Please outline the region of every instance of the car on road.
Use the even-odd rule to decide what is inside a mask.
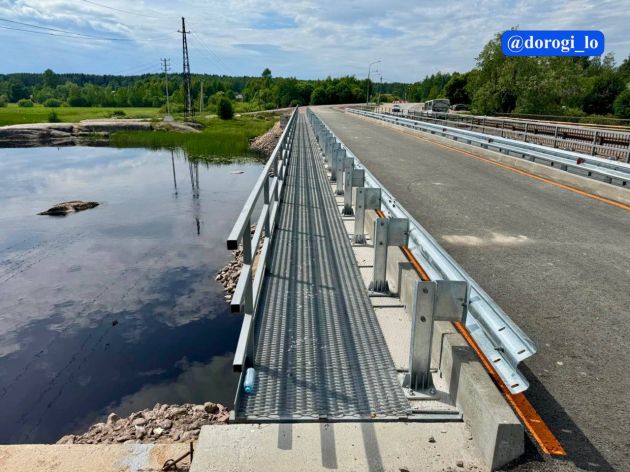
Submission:
[[[401,113],[402,109],[401,109],[400,105],[396,104],[392,106],[391,112],[394,113]]]
[[[450,107],[451,112],[452,111],[469,111],[470,108],[469,105],[465,104],[455,104]]]

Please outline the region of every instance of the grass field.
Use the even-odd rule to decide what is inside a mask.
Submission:
[[[113,134],[111,138],[111,145],[118,147],[139,147],[153,149],[168,149],[181,148],[192,158],[212,159],[218,157],[245,156],[249,154],[249,140],[264,133],[273,126],[277,119],[274,115],[258,116],[247,115],[228,120],[221,120],[217,118],[199,119],[206,127],[199,133],[185,133],[164,131],[146,132],[118,132]]]
[[[111,145],[117,147],[139,147],[153,149],[169,149],[182,148],[188,156],[193,158],[210,159],[253,155],[249,150],[249,140],[266,132],[278,119],[272,114],[250,115],[238,116],[231,120],[221,120],[214,116],[202,114],[196,116],[196,120],[206,127],[199,133],[187,133],[168,131],[153,131],[121,132],[113,133],[111,137]],[[9,106],[0,108],[0,126],[15,124],[48,122],[50,112],[54,110],[61,122],[77,122],[87,119],[111,118],[114,111],[124,110],[124,118],[139,118],[162,119],[163,113],[157,108],[110,108],[88,107],[67,107],[49,108],[37,106],[31,108],[19,107],[15,104],[9,104]],[[181,114],[176,114],[175,119],[182,120]]]
[[[87,119],[106,118],[111,117],[114,111],[121,110],[125,113],[125,118],[161,118],[162,114],[158,108],[127,108],[75,107],[67,107],[49,108],[38,105],[31,108],[19,107],[15,104],[10,104],[6,107],[0,107],[0,126],[27,123],[34,123],[49,122],[48,118],[51,111],[55,111],[58,117],[61,122],[76,122]]]

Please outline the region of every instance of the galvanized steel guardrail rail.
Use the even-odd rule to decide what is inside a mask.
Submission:
[[[541,145],[452,127],[415,120],[387,114],[371,112],[357,109],[347,108],[348,112],[363,116],[377,119],[381,121],[433,134],[500,152],[532,161],[545,164],[557,169],[588,177],[611,184],[624,187],[630,186],[630,164],[560,149],[556,149]]]
[[[630,162],[630,132],[617,129],[599,129],[595,126],[573,125],[523,119],[492,117],[463,114],[419,111],[411,110],[405,116],[409,118],[436,124],[445,124],[452,127],[468,129],[526,142],[562,149],[624,162]],[[388,114],[392,113],[386,109],[380,111]]]
[[[265,165],[236,222],[227,240],[227,249],[235,250],[242,246],[243,256],[243,266],[230,304],[232,313],[243,313],[244,317],[233,363],[234,371],[241,372],[252,347],[254,319],[276,224],[276,217],[283,191],[288,159],[293,142],[298,110],[296,106],[272,154]],[[251,222],[255,210],[261,207],[254,234],[251,234]]]
[[[376,188],[381,190],[381,210],[390,218],[407,218],[409,222],[409,241],[407,247],[418,261],[432,280],[466,281],[470,287],[470,296],[465,319],[465,326],[486,357],[490,361],[500,377],[512,393],[524,392],[529,386],[527,379],[518,369],[518,364],[536,353],[537,348],[532,340],[522,331],[496,303],[439,244],[422,226],[370,172],[319,117],[309,109],[308,113],[321,144],[325,138],[333,138],[345,152],[345,156],[353,158],[355,168],[364,170],[364,186],[368,188]],[[370,116],[377,114],[354,110],[354,113]],[[381,115],[382,119],[390,119]],[[439,127],[439,131],[443,132],[443,128]]]

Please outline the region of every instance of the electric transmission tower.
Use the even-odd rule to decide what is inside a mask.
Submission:
[[[184,120],[191,120],[194,116],[194,111],[192,97],[191,79],[189,58],[187,42],[187,35],[191,31],[186,31],[185,22],[185,18],[182,16],[182,30],[178,31],[182,34],[183,60],[183,73],[184,95]]]
[[[167,112],[166,119],[170,118],[171,114],[170,107],[169,95],[168,82],[168,73],[170,69],[170,59],[164,58],[160,60],[163,69],[165,81],[166,102]]]

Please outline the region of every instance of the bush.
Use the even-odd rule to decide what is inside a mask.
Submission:
[[[562,107],[562,115],[570,117],[582,117],[586,116],[586,114],[581,108],[575,107]]]
[[[232,103],[227,97],[221,97],[217,105],[217,113],[219,117],[224,120],[232,119],[234,115],[234,111]]]
[[[6,96],[2,95],[0,95],[0,107],[6,107],[8,103],[8,100]]]
[[[19,107],[27,107],[29,108],[34,106],[34,103],[29,99],[19,99],[17,103]]]
[[[112,118],[113,117],[122,117],[126,116],[126,113],[122,110],[116,110],[111,113]]]
[[[87,100],[82,97],[78,96],[73,96],[75,97],[70,97],[68,100],[68,104],[73,107],[87,107],[91,105],[87,102]]]
[[[615,115],[621,118],[630,118],[630,89],[626,89],[626,90],[620,93],[615,100],[613,106]]]
[[[48,122],[52,123],[56,123],[60,122],[60,120],[56,112],[54,110],[50,112],[48,116]]]
[[[58,99],[54,98],[50,98],[46,100],[45,100],[43,104],[45,107],[54,108],[60,107],[62,104],[62,102]]]

